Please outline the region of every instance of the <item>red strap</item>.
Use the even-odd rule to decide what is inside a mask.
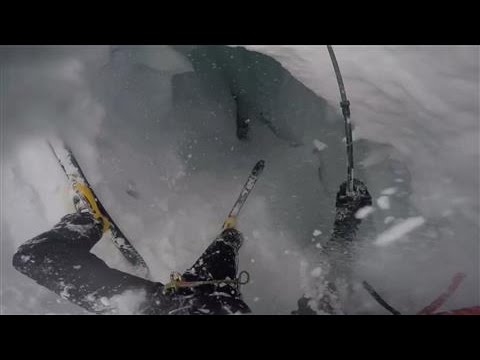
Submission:
[[[418,315],[431,315],[440,308],[457,289],[466,276],[464,273],[457,273],[453,278],[451,283],[447,290],[438,297],[429,305],[416,314]]]
[[[449,311],[442,312],[433,314],[434,315],[480,315],[480,306],[475,306],[473,307],[460,309]]]

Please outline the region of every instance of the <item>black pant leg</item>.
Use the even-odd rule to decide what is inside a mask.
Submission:
[[[229,229],[222,232],[204,252],[191,268],[188,269],[183,275],[185,279],[194,280],[211,280],[234,279],[237,275],[237,267],[238,251],[241,246],[243,241],[242,236],[236,229]]]
[[[13,266],[19,271],[60,296],[90,311],[100,313],[115,313],[118,309],[117,295],[121,296],[126,295],[132,298],[132,303],[138,300],[138,312],[155,312],[151,307],[156,305],[155,300],[159,303],[158,307],[162,309],[163,298],[158,296],[163,284],[153,282],[110,268],[100,259],[90,252],[91,248],[102,238],[102,226],[88,213],[74,213],[66,216],[52,229],[28,241],[19,248],[13,259]]]

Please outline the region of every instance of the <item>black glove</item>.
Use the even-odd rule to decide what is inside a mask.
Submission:
[[[229,228],[224,230],[223,230],[219,238],[220,239],[221,239],[226,243],[232,246],[238,251],[242,245],[243,243],[243,235],[237,229],[233,228]]]
[[[361,181],[357,179],[354,179],[353,184],[353,194],[347,195],[346,191],[347,187],[347,183],[345,182],[341,184],[339,192],[337,194],[336,200],[336,204],[337,210],[341,210],[346,215],[354,215],[359,210],[364,207],[372,205],[372,199],[365,184]]]

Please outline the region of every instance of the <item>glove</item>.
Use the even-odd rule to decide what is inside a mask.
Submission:
[[[354,215],[357,211],[366,206],[372,206],[372,199],[365,184],[361,181],[357,179],[354,179],[353,184],[353,194],[347,195],[346,188],[347,190],[347,182],[342,183],[339,191],[336,198],[336,204],[337,210],[343,210],[342,213],[350,215]]]
[[[224,243],[231,245],[234,249],[239,250],[243,243],[243,236],[237,229],[233,228],[229,228],[224,230],[223,230],[220,236]]]

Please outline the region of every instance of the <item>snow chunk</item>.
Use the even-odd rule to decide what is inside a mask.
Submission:
[[[318,268],[313,269],[310,274],[311,274],[312,277],[316,277],[316,278],[320,277],[322,273],[322,269],[320,267],[316,267]]]
[[[388,196],[382,196],[377,199],[377,204],[381,209],[386,210],[390,209],[390,201]]]
[[[381,246],[390,244],[399,239],[419,227],[425,223],[425,219],[421,216],[409,218],[405,220],[400,223],[393,226],[382,233],[378,236],[374,243],[377,245]]]
[[[322,151],[326,149],[328,146],[324,143],[316,139],[314,139],[313,142],[313,144],[318,151]]]
[[[110,303],[107,297],[102,297],[101,296],[100,301],[104,306],[109,306],[110,304]]]
[[[120,294],[114,296],[110,299],[109,304],[112,308],[112,313],[122,315],[132,315],[137,314],[140,309],[141,305],[145,302],[146,298],[146,292],[143,290],[128,290]]]
[[[365,206],[358,210],[355,215],[355,218],[359,219],[363,219],[365,218],[369,215],[374,212],[374,208],[371,206]]]
[[[392,223],[390,222],[394,221],[395,217],[391,216],[389,216],[384,219],[384,223],[387,224]]]
[[[64,299],[69,299],[70,295],[70,290],[74,289],[74,287],[69,285],[65,285],[64,282],[61,282],[60,285],[64,287],[60,293],[58,294]]]
[[[383,195],[392,195],[396,193],[397,192],[397,188],[395,187],[392,187],[384,189],[381,193]]]
[[[313,233],[313,236],[317,237],[318,236],[319,236],[323,233],[321,232],[323,231],[315,229]]]

